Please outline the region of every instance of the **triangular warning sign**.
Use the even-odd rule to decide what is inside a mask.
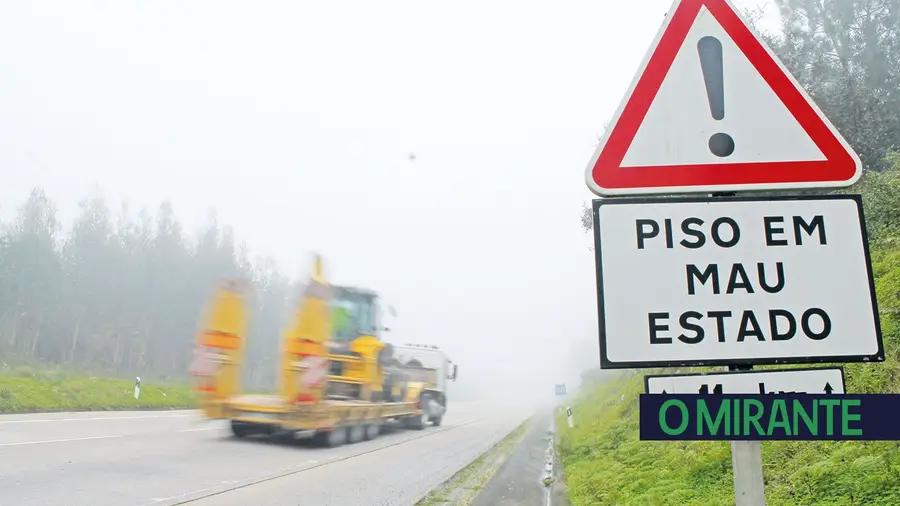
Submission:
[[[771,51],[750,29],[728,0],[675,0],[656,38],[588,166],[585,179],[590,190],[599,195],[676,193],[848,186],[860,178],[862,165],[858,156]]]

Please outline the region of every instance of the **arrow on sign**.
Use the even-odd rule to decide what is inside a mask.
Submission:
[[[833,391],[833,387],[829,384],[831,383],[826,382],[824,390],[826,394],[831,394]]]
[[[719,395],[723,394],[723,389],[721,384],[716,384],[713,389],[712,393]],[[703,384],[699,390],[699,394],[709,394],[709,385]]]

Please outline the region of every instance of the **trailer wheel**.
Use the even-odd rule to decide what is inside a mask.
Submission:
[[[345,427],[340,427],[330,430],[317,433],[315,437],[317,443],[321,446],[332,448],[343,445],[347,440],[348,432]]]
[[[380,425],[377,423],[370,423],[365,426],[364,440],[372,440],[378,437],[380,433]]]
[[[349,443],[353,444],[361,441],[365,439],[366,430],[366,426],[360,423],[350,426],[347,430],[349,433]]]
[[[251,432],[249,424],[235,420],[231,420],[230,426],[232,433],[235,437],[242,438],[248,436]]]

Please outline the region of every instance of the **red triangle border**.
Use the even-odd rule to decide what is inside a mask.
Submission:
[[[804,183],[841,182],[853,180],[858,173],[858,160],[844,146],[770,54],[725,0],[681,0],[624,107],[603,148],[589,172],[591,183],[604,189],[621,189],[744,185],[772,185]],[[827,158],[823,161],[803,161],[620,167],[625,155],[702,6],[706,7],[717,20]]]

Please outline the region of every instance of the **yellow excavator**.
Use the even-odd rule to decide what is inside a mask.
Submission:
[[[417,374],[423,367],[419,360],[406,364],[395,356],[394,347],[380,339],[382,330],[377,292],[359,288],[332,286],[325,280],[321,257],[317,256],[298,308],[283,339],[280,384],[276,395],[239,395],[239,382],[246,341],[247,310],[244,298],[246,283],[228,280],[216,291],[200,330],[190,371],[200,398],[200,407],[206,418],[231,419],[232,432],[237,436],[286,431],[299,436],[307,433],[329,446],[376,437],[384,424],[397,421],[411,428],[422,429],[428,423],[439,424],[446,409],[445,383],[434,378],[455,380],[456,366],[450,374],[449,359],[433,346],[444,357],[428,375]]]

